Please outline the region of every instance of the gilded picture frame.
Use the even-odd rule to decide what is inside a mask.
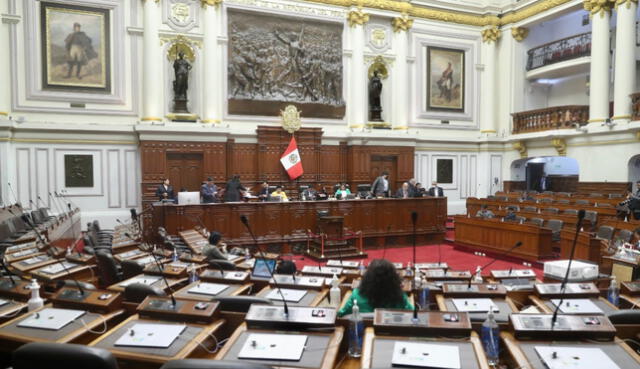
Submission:
[[[110,20],[110,9],[82,6],[49,2],[40,2],[40,22],[42,65],[42,89],[47,90],[59,90],[76,91],[95,93],[111,93]]]
[[[465,50],[454,49],[432,46],[427,46],[427,110],[434,110],[458,112],[464,112],[465,108]]]

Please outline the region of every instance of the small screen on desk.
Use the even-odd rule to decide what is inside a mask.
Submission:
[[[252,271],[252,276],[260,278],[270,278],[275,269],[276,261],[275,259],[256,259]]]

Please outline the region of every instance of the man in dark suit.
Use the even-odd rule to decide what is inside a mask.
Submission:
[[[173,201],[175,197],[174,191],[173,188],[170,184],[170,179],[166,178],[161,185],[159,185],[156,191],[156,195],[160,201],[166,200],[170,200]]]
[[[267,201],[269,197],[269,186],[267,181],[263,181],[261,184],[261,187],[258,194],[260,201]]]
[[[417,184],[417,182],[415,178],[411,178],[408,182],[409,188],[410,197],[419,197],[418,190],[416,186]]]
[[[410,189],[410,186],[408,182],[404,182],[401,188],[397,190],[395,198],[402,198],[404,199],[412,197],[412,193]]]
[[[237,202],[241,201],[243,196],[243,192],[247,189],[243,187],[240,181],[240,176],[234,175],[232,179],[228,182],[227,182],[224,195],[224,202]]]
[[[380,176],[376,178],[371,187],[372,194],[376,197],[388,197],[390,189],[389,187],[389,183],[388,179],[389,175],[387,171],[383,171]]]
[[[202,202],[205,203],[212,203],[216,202],[216,197],[218,190],[211,177],[208,177],[206,183],[201,186],[201,190],[200,190],[202,198]]]
[[[428,195],[434,197],[443,197],[444,195],[443,188],[442,188],[438,186],[436,181],[434,181],[432,182],[432,186],[428,191]]]
[[[309,187],[304,190],[301,195],[301,199],[304,201],[311,201],[316,200],[318,194],[316,190],[313,187],[313,185],[309,185]]]

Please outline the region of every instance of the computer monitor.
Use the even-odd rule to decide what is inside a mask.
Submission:
[[[178,195],[178,204],[181,205],[200,204],[200,193],[198,192],[179,192]]]
[[[267,279],[271,277],[271,274],[275,272],[276,260],[274,259],[267,259],[257,258],[254,264],[251,275],[252,277],[263,278]]]

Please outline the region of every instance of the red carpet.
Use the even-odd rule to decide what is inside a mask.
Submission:
[[[474,255],[474,253],[455,249],[450,245],[441,245],[442,262],[446,262],[452,270],[468,270],[473,273],[477,266],[483,266],[491,261],[491,257],[485,257]],[[366,266],[372,259],[385,258],[390,261],[406,263],[412,260],[412,247],[404,247],[402,248],[391,248],[386,250],[366,250],[368,257],[365,261]],[[534,266],[530,267],[522,265],[522,262],[515,262],[513,258],[508,260],[498,260],[482,272],[483,276],[488,276],[491,270],[503,270],[511,268],[518,269],[532,268],[539,278],[542,278],[543,273],[541,269]],[[418,263],[438,261],[438,245],[424,245],[416,247],[416,259]],[[301,256],[294,256],[293,258],[299,271],[306,265],[319,265],[312,259]]]

